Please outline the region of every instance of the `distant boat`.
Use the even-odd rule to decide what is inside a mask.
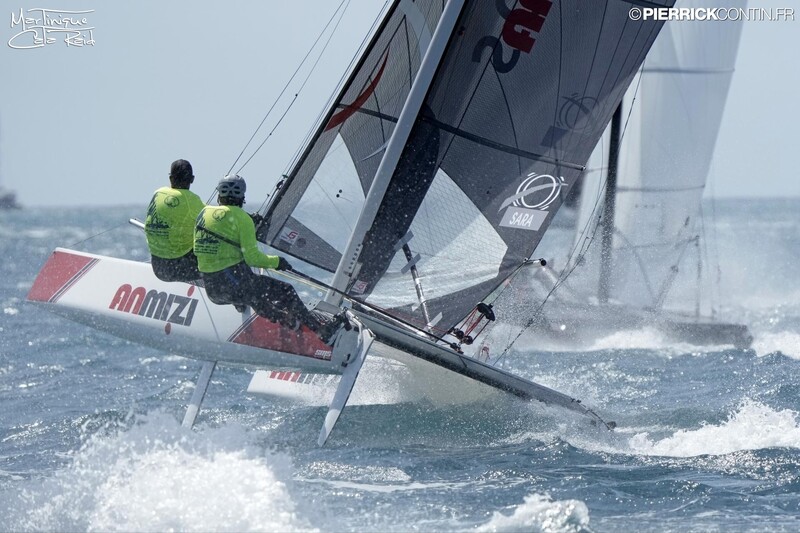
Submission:
[[[4,188],[0,183],[0,209],[18,209],[21,207],[18,203],[16,198],[16,194],[14,191]]]
[[[592,246],[571,259],[581,263],[573,277],[589,276],[557,291],[545,307],[539,331],[579,344],[620,331],[652,326],[670,340],[698,344],[732,344],[742,349],[750,346],[752,338],[745,325],[721,322],[712,313],[701,311],[700,296],[703,285],[704,256],[701,229],[701,201],[734,67],[742,24],[713,25],[687,22],[667,22],[643,65],[640,84],[631,88],[589,161],[582,183],[578,212],[563,225],[575,224],[577,249],[594,239]],[[692,312],[676,312],[665,305],[678,277],[694,259],[687,273],[697,278]],[[546,292],[556,280],[552,270],[548,280],[539,268],[536,276]],[[693,0],[692,7],[705,7],[707,0]],[[586,294],[587,287],[595,287],[595,294]]]
[[[0,209],[18,209],[21,207],[16,199],[16,193],[10,190],[0,187]]]

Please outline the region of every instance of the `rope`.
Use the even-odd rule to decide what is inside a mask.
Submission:
[[[337,14],[345,3],[349,4],[349,0],[342,0],[339,5],[313,43],[298,66],[277,97],[262,120],[257,127],[229,169],[228,174],[232,171],[272,112],[275,107],[311,54]],[[283,118],[294,103],[299,93],[299,90],[275,127],[277,128]],[[250,157],[240,168],[239,173],[266,141],[266,138]],[[313,66],[309,75],[313,72]],[[324,52],[324,47],[320,55]],[[331,41],[329,36],[328,42]],[[343,9],[342,15],[345,13]],[[341,21],[341,15],[339,20]]]
[[[69,245],[72,248],[84,243],[101,235],[108,233],[121,227],[129,223],[126,221],[110,228],[102,231],[84,239]]]

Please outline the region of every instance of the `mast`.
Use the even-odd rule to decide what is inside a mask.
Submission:
[[[622,102],[617,107],[612,117],[611,126],[609,154],[609,160],[604,201],[601,258],[598,298],[600,303],[607,303],[610,290],[610,279],[612,268],[612,249],[614,229],[615,203],[617,188],[617,178],[622,108]]]
[[[699,319],[701,312],[702,277],[703,272],[702,257],[702,251],[700,245],[700,235],[697,235],[695,239],[695,246],[698,254],[697,267],[697,286],[696,293],[695,312],[695,316]]]
[[[329,290],[325,297],[325,301],[335,305],[341,304],[342,296],[355,269],[362,247],[363,240],[377,215],[379,207],[410,135],[412,129],[445,51],[464,4],[464,0],[449,0],[443,12],[404,106],[399,116],[397,124],[389,141],[373,181],[365,199],[364,205],[337,268],[331,285],[335,290]]]

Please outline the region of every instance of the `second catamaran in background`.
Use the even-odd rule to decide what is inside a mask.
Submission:
[[[546,303],[537,331],[576,346],[583,346],[617,331],[653,327],[670,340],[701,344],[732,344],[743,349],[753,341],[746,326],[718,321],[709,302],[704,310],[700,300],[705,288],[707,299],[711,268],[701,269],[708,262],[708,244],[702,240],[701,202],[735,64],[742,24],[738,22],[722,23],[668,21],[652,48],[641,70],[641,79],[633,83],[602,140],[590,158],[580,192],[579,211],[575,225],[575,251],[564,271],[571,273]],[[534,278],[540,295],[546,294],[557,280],[555,274],[537,271]],[[570,111],[575,122],[587,123],[577,101]],[[710,7],[707,0],[683,1],[679,7]],[[692,294],[695,298],[687,310],[669,311]],[[677,280],[690,284],[692,290],[676,290]]]

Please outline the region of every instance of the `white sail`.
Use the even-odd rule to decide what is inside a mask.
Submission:
[[[617,184],[613,264],[612,295],[619,300],[638,305],[660,308],[688,247],[695,241],[702,197],[712,158],[734,67],[741,30],[741,23],[727,22],[674,21],[667,24],[654,45],[643,67],[641,85],[624,138]],[[682,3],[680,7],[708,7],[708,0],[692,0]],[[736,7],[745,7],[743,0]]]
[[[666,24],[649,53],[641,71],[641,81],[633,82],[623,102],[622,118],[624,129],[618,166],[612,261],[611,295],[613,299],[638,307],[660,308],[688,252],[688,246],[696,242],[701,203],[735,63],[741,30],[741,22],[671,21]],[[603,211],[602,185],[607,172],[609,140],[608,130],[588,161],[575,236],[579,240],[590,234]],[[712,7],[707,0],[685,0],[679,7]],[[600,242],[593,244],[593,258],[598,255]],[[746,0],[738,0],[733,7],[744,7]]]

